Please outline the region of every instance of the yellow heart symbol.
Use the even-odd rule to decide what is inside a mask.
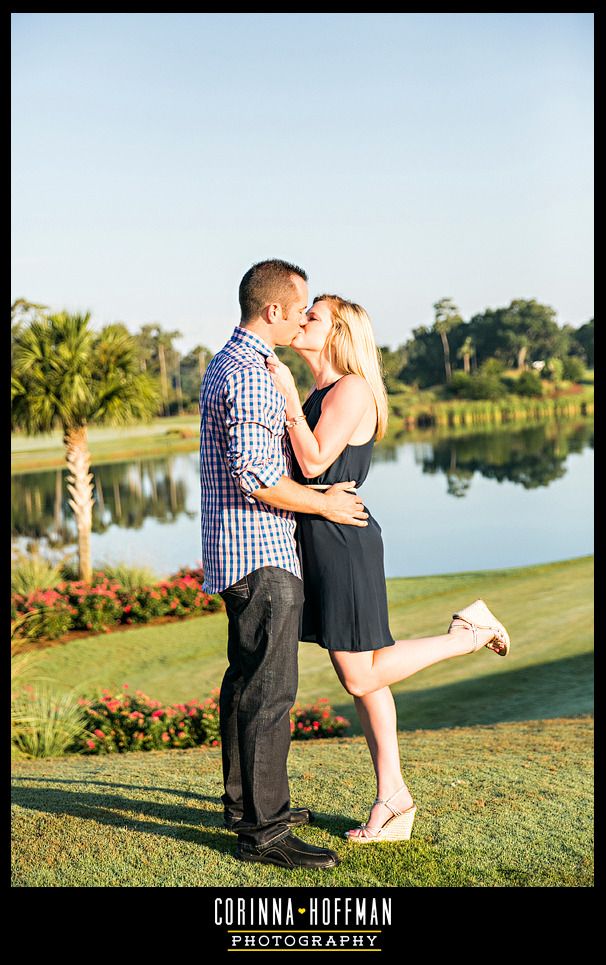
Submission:
[[[298,912],[301,914],[304,914],[306,910],[306,908],[298,908]]]

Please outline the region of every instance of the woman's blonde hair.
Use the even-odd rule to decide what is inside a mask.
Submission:
[[[334,367],[346,374],[354,373],[363,377],[371,389],[375,400],[377,415],[377,441],[384,437],[387,428],[388,414],[387,394],[383,378],[383,371],[381,354],[376,344],[370,319],[366,311],[359,305],[335,295],[323,294],[314,297],[313,304],[320,301],[327,302],[330,308],[332,320],[332,327],[325,346],[328,357]]]

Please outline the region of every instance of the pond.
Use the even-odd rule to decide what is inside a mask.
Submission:
[[[449,436],[434,434],[403,435],[375,448],[369,476],[360,491],[365,503],[383,529],[386,576],[411,576],[526,565],[593,553],[593,422],[581,419]],[[96,485],[92,541],[93,566],[119,561],[152,567],[161,577],[200,560],[199,458],[197,451],[166,458],[147,458],[92,467]],[[67,500],[64,470],[18,474],[12,478],[12,538],[21,547],[34,538],[43,545],[70,550],[75,546],[75,528]]]

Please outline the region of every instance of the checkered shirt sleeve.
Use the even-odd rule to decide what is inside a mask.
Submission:
[[[256,498],[251,495],[257,489],[276,485],[284,473],[284,454],[276,451],[276,427],[281,419],[275,400],[275,392],[269,373],[261,368],[249,367],[234,373],[226,384],[226,424],[229,440],[227,457],[230,473],[237,482],[246,500],[254,504]]]

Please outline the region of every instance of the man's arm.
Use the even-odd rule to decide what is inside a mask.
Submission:
[[[239,370],[228,381],[225,389],[226,423],[229,440],[226,454],[230,472],[247,502],[255,503],[253,492],[260,487],[274,487],[282,476],[282,470],[275,462],[275,440],[271,409],[271,394],[274,390],[266,372],[262,369],[251,367]]]
[[[275,485],[254,491],[252,495],[262,501],[277,508],[289,510],[296,512],[320,515],[333,522],[349,525],[366,526],[368,515],[364,510],[363,502],[358,495],[346,491],[355,487],[355,481],[337,483],[325,491],[319,492],[296,482],[283,475]]]

